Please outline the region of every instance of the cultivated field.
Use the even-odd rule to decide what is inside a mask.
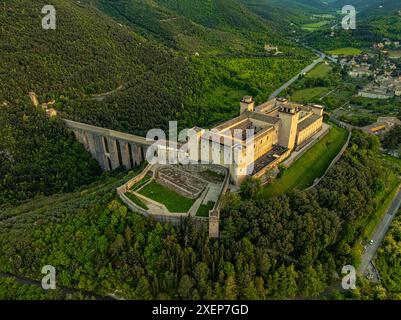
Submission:
[[[358,49],[359,48],[346,47],[344,48],[340,48],[333,50],[327,51],[328,54],[333,55],[358,55],[362,53],[362,50]]]

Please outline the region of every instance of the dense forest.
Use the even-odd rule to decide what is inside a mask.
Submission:
[[[8,277],[0,278],[0,300],[76,300],[93,299],[96,297],[90,296],[86,296],[78,292],[76,293],[66,293],[59,289],[47,291],[42,290],[40,286],[36,284],[29,284],[20,282],[12,278],[6,278]]]
[[[401,216],[399,211],[398,216],[394,221],[385,239],[381,249],[379,249],[378,256],[376,261],[381,277],[381,281],[383,285],[388,291],[388,295],[397,297],[401,300]]]
[[[44,111],[34,109],[30,106],[26,107],[15,105],[2,105],[0,109],[0,206],[5,203],[15,204],[38,195],[49,195],[62,192],[71,192],[79,186],[93,182],[100,173],[99,165],[76,139],[72,133],[68,131],[59,119],[48,119]]]
[[[81,196],[63,195],[54,200],[44,198],[35,204],[28,204],[2,213],[0,217],[0,261],[1,271],[39,279],[42,264],[50,264],[57,268],[59,285],[77,288],[101,294],[115,293],[126,298],[140,299],[167,298],[190,299],[279,299],[297,297],[319,297],[331,282],[335,272],[340,272],[343,265],[356,263],[358,258],[351,255],[351,249],[361,231],[357,222],[371,214],[375,207],[375,195],[382,190],[382,179],[385,169],[375,160],[379,144],[377,139],[359,132],[355,132],[350,146],[340,161],[329,173],[318,187],[309,191],[295,191],[289,194],[267,199],[260,196],[257,184],[245,184],[240,194],[228,194],[222,215],[223,223],[220,241],[209,239],[206,230],[193,224],[190,220],[184,220],[179,227],[156,223],[131,212],[115,198],[116,178],[110,178],[101,186],[97,185],[80,192]],[[32,228],[26,229],[34,221],[41,221]]]
[[[396,150],[401,148],[401,126],[395,126],[395,127],[385,134],[383,141],[383,145],[386,149],[391,150]]]

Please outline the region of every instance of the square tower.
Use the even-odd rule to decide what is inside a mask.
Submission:
[[[251,96],[244,96],[240,103],[240,114],[242,114],[246,111],[248,111],[253,112],[254,110],[255,103],[253,97]]]
[[[279,144],[289,149],[290,150],[294,149],[296,141],[297,132],[297,128],[299,120],[299,114],[300,110],[299,106],[293,105],[289,103],[285,103],[280,106],[279,109],[280,126],[279,135]]]

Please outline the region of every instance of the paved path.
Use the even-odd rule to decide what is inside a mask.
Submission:
[[[326,58],[326,56],[324,53],[314,50],[312,50],[320,56],[318,59],[314,60],[314,62],[306,67],[295,76],[279,88],[276,90],[270,95],[269,100],[276,98],[280,93],[286,89],[296,81],[298,80],[299,76],[310,71],[314,68]]]
[[[99,94],[92,95],[91,99],[94,100],[101,101],[108,97],[109,96],[115,93],[124,89],[124,85],[120,85],[119,87],[111,91]]]
[[[360,267],[359,265],[358,272],[360,275],[364,274],[369,264],[373,259],[385,236],[396,214],[401,206],[401,187],[396,196],[390,206],[385,216],[377,227],[372,238],[373,244],[367,247],[362,257]]]
[[[112,294],[110,294],[106,296],[102,296],[97,294],[82,290],[70,288],[62,287],[57,285],[57,289],[61,291],[66,294],[72,294],[77,293],[82,294],[87,297],[92,297],[96,299],[97,300],[124,300]],[[15,280],[21,284],[26,285],[36,286],[37,287],[42,288],[42,286],[41,281],[35,280],[30,279],[25,277],[15,275],[7,273],[0,273],[0,278],[3,279],[11,279]]]

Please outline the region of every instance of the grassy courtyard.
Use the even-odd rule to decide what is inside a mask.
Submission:
[[[147,185],[139,191],[139,193],[153,200],[165,205],[170,212],[177,213],[184,213],[188,211],[192,206],[195,200],[184,197],[172,190],[153,181]]]
[[[270,184],[263,188],[262,193],[263,196],[270,197],[282,194],[290,191],[294,189],[303,189],[313,184],[316,178],[321,177],[327,169],[332,161],[340,151],[346,141],[349,133],[344,129],[334,126],[327,135],[309,150],[288,169],[284,171],[283,175],[279,178],[275,180]]]
[[[389,53],[389,57],[394,58],[401,58],[401,50],[390,50]]]
[[[209,202],[206,204],[201,204],[197,212],[196,216],[203,217],[209,217],[209,211],[212,210],[215,204],[215,202]]]
[[[125,193],[125,194],[133,203],[146,210],[150,209],[143,203],[141,199],[140,199],[136,196],[133,194],[129,192]]]

